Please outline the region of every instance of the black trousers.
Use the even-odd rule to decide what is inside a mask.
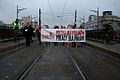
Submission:
[[[17,39],[20,43],[20,31],[18,30],[14,30],[13,35],[14,33],[14,41],[17,42]]]
[[[27,34],[25,34],[26,41],[26,45],[29,46],[30,46],[30,43],[31,35]]]

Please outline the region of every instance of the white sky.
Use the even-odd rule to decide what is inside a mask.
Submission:
[[[74,13],[76,9],[78,13],[77,17],[79,18],[85,16],[86,20],[87,19],[89,15],[94,15],[97,13],[91,12],[88,10],[92,9],[96,10],[98,6],[100,9],[100,15],[102,15],[102,11],[107,10],[111,10],[113,11],[113,15],[115,15],[120,16],[120,0],[0,0],[0,20],[5,22],[6,23],[11,23],[14,19],[15,21],[16,15],[16,6],[19,5],[19,8],[24,8],[22,7],[28,8],[25,10],[20,12],[19,14],[19,18],[25,16],[32,15],[34,17],[38,17],[38,9],[41,8],[42,12],[42,24],[46,24],[53,25],[58,24],[58,25],[62,24],[66,24],[73,23],[74,21]],[[45,12],[50,13],[73,13],[71,14],[45,14]],[[63,16],[61,22],[61,19],[56,16]],[[51,4],[51,9],[50,7]],[[49,3],[50,1],[50,5]]]

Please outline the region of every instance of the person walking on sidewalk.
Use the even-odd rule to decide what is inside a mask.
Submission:
[[[15,44],[17,41],[17,39],[20,43],[20,24],[19,19],[15,19],[17,20],[13,22],[12,25],[14,38]]]
[[[105,24],[104,26],[106,27],[105,32],[105,44],[107,44],[105,45],[110,44],[110,42],[113,38],[114,30],[110,24]]]

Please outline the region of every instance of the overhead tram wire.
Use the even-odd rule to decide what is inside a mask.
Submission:
[[[50,1],[51,0],[48,0],[48,4],[50,8],[53,18],[54,21],[55,17],[51,6]]]
[[[64,13],[66,6],[68,0],[65,0],[65,1],[62,13]]]
[[[75,13],[52,13],[46,12],[42,12],[43,15],[53,15],[54,14],[61,15],[61,14],[65,16],[74,16]],[[79,15],[80,15],[80,13],[76,13]]]
[[[63,17],[64,13],[67,3],[68,0],[65,0],[63,10],[61,16],[61,20],[60,24],[62,24]]]

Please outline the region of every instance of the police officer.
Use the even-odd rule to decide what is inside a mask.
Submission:
[[[20,24],[19,19],[15,19],[17,20],[12,23],[13,31],[13,32],[15,43],[17,42],[17,39],[20,43]]]

